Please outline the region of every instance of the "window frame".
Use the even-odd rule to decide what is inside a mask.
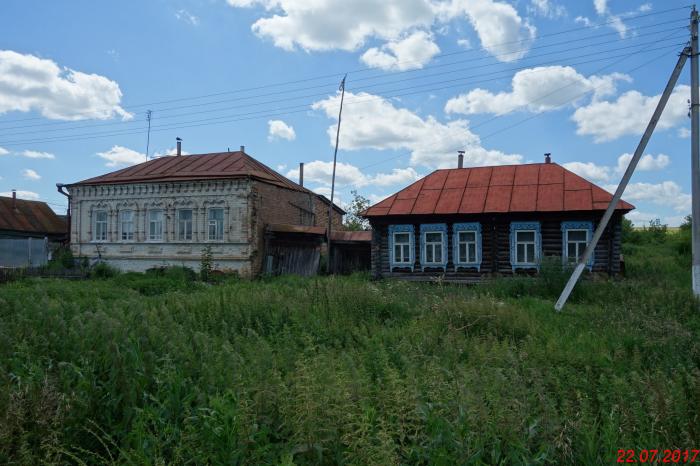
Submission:
[[[394,268],[410,268],[413,272],[415,265],[415,229],[413,225],[405,225],[389,225],[388,230],[389,255],[390,269],[392,272]],[[403,233],[407,233],[409,237],[408,247],[409,245],[409,262],[397,262],[394,254],[395,238],[395,234],[401,234]]]
[[[448,250],[447,243],[447,225],[443,223],[437,224],[424,224],[420,225],[420,245],[421,253],[420,258],[421,270],[423,271],[427,268],[441,268],[446,271]],[[427,243],[426,238],[429,233],[441,233],[441,261],[435,261],[429,262],[426,260],[427,252]]]
[[[187,207],[185,208],[176,208],[177,241],[186,242],[192,242],[194,238],[194,209]],[[189,211],[191,215],[189,221],[189,238],[183,238],[181,235],[181,220],[180,216],[182,211]]]
[[[136,221],[135,209],[124,209],[119,211],[119,241],[124,242],[134,242],[136,237],[136,227],[135,229]],[[127,213],[131,213],[131,218],[129,222],[127,222],[131,224],[130,238],[124,238],[125,231],[124,230],[124,224],[125,222],[123,216]]]
[[[160,208],[156,208],[154,209],[148,209],[147,214],[147,226],[148,224],[147,233],[147,242],[163,242],[165,237],[165,213],[164,209]],[[153,237],[151,227],[154,222],[151,217],[151,214],[155,213],[158,212],[161,214],[160,222],[161,226],[160,231],[160,237]]]
[[[562,239],[562,263],[564,266],[569,265],[574,265],[578,264],[578,260],[574,263],[569,263],[568,250],[568,233],[571,231],[585,231],[587,235],[586,238],[586,247],[590,242],[593,235],[593,222],[589,221],[567,221],[561,223]],[[592,271],[595,259],[595,251],[586,265]]]
[[[517,269],[535,269],[539,272],[542,255],[541,226],[539,221],[533,221],[531,222],[511,222],[510,229],[510,260],[513,272]],[[520,262],[517,259],[517,244],[518,246],[517,235],[518,232],[534,232],[534,261]]]
[[[453,263],[456,270],[460,268],[475,268],[479,272],[482,260],[482,237],[481,224],[478,222],[469,222],[467,223],[457,223],[453,224]],[[460,243],[459,235],[464,232],[471,232],[475,233],[476,253],[475,261],[461,261],[460,254]]]
[[[108,241],[108,233],[109,215],[107,209],[96,209],[92,211],[93,216],[92,223],[93,230],[92,231],[92,242],[99,243],[104,243]],[[99,229],[97,227],[98,223],[98,214],[105,214],[105,221],[99,221],[100,224],[104,223],[103,238],[98,238],[97,234]]]
[[[223,242],[224,238],[225,228],[224,229],[225,221],[225,211],[223,207],[208,207],[206,213],[207,217],[207,242]],[[221,210],[221,215],[220,226],[219,224],[219,220],[215,219],[213,221],[210,217],[211,212],[216,210]],[[220,229],[221,238],[211,238],[211,230],[212,222],[215,222],[215,227],[218,234]]]

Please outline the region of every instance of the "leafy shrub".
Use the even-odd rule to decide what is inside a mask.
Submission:
[[[98,262],[92,269],[90,274],[92,278],[102,279],[106,279],[113,278],[119,275],[120,271],[117,269],[104,262]]]
[[[207,245],[206,247],[202,249],[201,255],[200,266],[200,277],[202,281],[208,281],[211,275],[213,268],[213,256],[211,246]]]

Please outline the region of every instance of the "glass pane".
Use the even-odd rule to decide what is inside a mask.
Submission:
[[[394,235],[394,239],[395,243],[408,243],[409,241],[409,234],[407,233],[398,233]]]
[[[209,209],[209,220],[223,221],[223,209],[219,208],[211,208],[213,209]]]
[[[475,243],[471,243],[470,245],[469,243],[469,257],[468,262],[474,263],[477,259],[476,258],[476,245]]]
[[[467,253],[467,245],[465,244],[459,244],[459,254],[458,258],[459,262],[468,262]]]
[[[442,240],[442,233],[426,233],[426,242],[441,242]]]
[[[528,263],[531,263],[535,261],[535,248],[534,244],[527,244],[526,246],[527,260]]]
[[[459,235],[459,240],[460,242],[465,241],[475,241],[476,239],[476,233],[474,232],[460,232]]]
[[[408,244],[404,244],[402,247],[403,252],[402,261],[402,262],[409,263],[410,261],[410,247]]]
[[[438,246],[439,247],[435,247],[435,252],[434,254],[435,258],[434,262],[438,262],[436,263],[442,262],[442,248]]]
[[[569,230],[568,233],[568,240],[571,241],[581,241],[586,242],[587,240],[587,231],[577,230]]]
[[[178,212],[180,221],[181,220],[191,220],[192,218],[192,210],[187,209],[183,209]]]
[[[524,263],[525,261],[525,245],[523,244],[517,244],[516,249],[516,262],[519,263]]]
[[[426,262],[433,262],[433,248],[430,246],[426,248]]]
[[[576,247],[576,243],[568,243],[567,250],[567,255],[569,259],[575,259],[577,258]]]
[[[394,261],[397,262],[401,262],[401,246],[399,245],[395,245],[394,248]]]
[[[517,231],[516,233],[517,237],[517,241],[533,241],[534,243],[535,237],[535,232],[531,231]]]

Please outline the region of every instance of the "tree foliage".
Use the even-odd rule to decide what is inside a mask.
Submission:
[[[344,225],[346,229],[356,231],[369,229],[369,222],[364,218],[360,216],[360,213],[367,209],[370,205],[370,201],[355,190],[351,190],[353,198],[347,210],[347,212]]]

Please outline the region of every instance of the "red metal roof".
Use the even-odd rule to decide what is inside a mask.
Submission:
[[[122,184],[126,183],[199,180],[210,179],[228,179],[248,176],[264,182],[299,191],[309,191],[241,151],[231,152],[162,157],[116,171],[71,184],[74,185]]]
[[[15,204],[16,208],[13,208],[13,199],[10,197],[0,197],[0,230],[18,232],[55,235],[67,234],[67,226],[65,220],[58,216],[54,212],[45,202],[16,199]]]
[[[613,196],[594,184],[555,163],[537,163],[533,164],[437,170],[395,194],[367,209],[362,215],[369,217],[392,215],[442,214],[467,214],[521,212],[540,212],[605,210]],[[633,205],[621,200],[616,209],[627,211],[634,209]]]

